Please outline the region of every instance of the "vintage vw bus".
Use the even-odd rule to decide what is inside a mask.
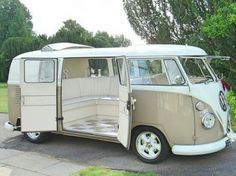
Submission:
[[[120,143],[128,150],[131,146],[138,157],[145,162],[154,163],[162,160],[167,157],[169,152],[179,155],[198,155],[216,152],[223,149],[236,139],[230,124],[230,108],[226,101],[221,82],[217,77],[208,62],[209,56],[201,49],[193,46],[171,45],[151,45],[122,48],[105,48],[99,49],[77,44],[65,43],[46,45],[42,50],[22,54],[13,59],[10,70],[8,82],[9,104],[9,121],[4,126],[9,129],[21,131],[30,142],[38,143],[44,141],[51,132],[59,134],[96,139]]]

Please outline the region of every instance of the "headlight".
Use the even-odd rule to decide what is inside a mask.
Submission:
[[[199,101],[200,102],[197,102],[195,106],[198,111],[203,111],[205,108],[205,104],[203,102]]]
[[[205,113],[202,119],[202,123],[205,128],[209,129],[213,127],[215,123],[215,118],[213,114],[206,112],[208,113]]]

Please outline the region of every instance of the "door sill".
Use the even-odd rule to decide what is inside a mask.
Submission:
[[[115,137],[116,136],[111,136],[107,135],[97,134],[87,132],[83,132],[72,130],[68,130],[64,129],[60,132],[55,132],[58,134],[66,135],[69,136],[80,137],[85,138],[98,140],[105,141],[109,142],[120,143],[117,138],[117,136]]]

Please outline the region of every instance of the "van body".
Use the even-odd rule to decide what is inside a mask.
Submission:
[[[231,130],[230,117],[230,108],[227,103],[221,82],[217,77],[209,63],[210,58],[205,51],[197,47],[180,45],[151,45],[122,48],[93,48],[88,46],[68,43],[59,43],[45,46],[42,50],[35,51],[22,54],[13,59],[9,73],[8,85],[9,107],[9,122],[4,123],[6,128],[23,132],[27,139],[32,142],[39,143],[47,138],[47,134],[52,132],[65,135],[89,138],[120,143],[128,150],[131,146],[138,157],[143,161],[151,163],[160,161],[167,157],[169,152],[179,155],[198,155],[212,153],[224,149],[227,145],[236,140],[235,133]]]

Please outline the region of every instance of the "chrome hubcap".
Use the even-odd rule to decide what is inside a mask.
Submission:
[[[36,139],[40,136],[40,132],[28,132],[27,135],[32,139]]]
[[[160,140],[157,135],[151,132],[146,131],[139,134],[136,140],[136,148],[138,152],[143,158],[148,159],[153,159],[157,158],[160,154],[161,150],[161,144]]]

